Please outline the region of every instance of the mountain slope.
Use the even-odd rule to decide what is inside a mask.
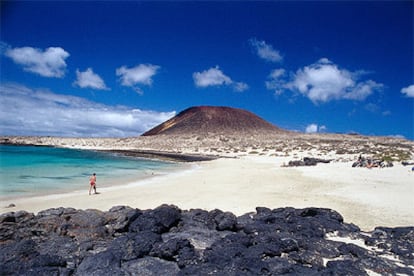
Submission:
[[[214,134],[225,134],[229,135],[234,134],[263,134],[270,133],[274,134],[283,133],[287,132],[273,125],[254,114],[248,111],[240,109],[228,107],[204,106],[199,106],[197,107],[191,107],[181,112],[174,117],[144,133],[143,136],[147,136],[163,134],[168,135],[182,135],[195,134],[199,135]]]

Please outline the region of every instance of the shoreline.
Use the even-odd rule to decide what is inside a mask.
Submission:
[[[210,154],[203,154],[187,153],[152,150],[126,149],[104,149],[100,147],[85,148],[79,147],[65,147],[57,145],[46,145],[31,143],[9,143],[0,141],[0,145],[22,147],[29,146],[36,147],[66,148],[80,150],[88,150],[92,151],[118,154],[122,155],[126,157],[132,157],[148,159],[152,159],[164,161],[179,162],[194,162],[207,161],[214,160],[220,158],[224,158],[225,156],[214,155]]]
[[[173,204],[184,210],[199,208],[210,210],[218,209],[240,215],[255,211],[255,207],[267,207],[271,209],[282,207],[304,208],[309,207],[328,208],[339,212],[344,218],[345,222],[354,223],[364,230],[371,230],[377,226],[393,227],[414,225],[414,205],[410,197],[414,192],[414,185],[410,184],[414,180],[414,175],[398,164],[393,168],[378,169],[352,168],[350,163],[317,164],[317,166],[288,168],[280,166],[292,157],[246,156],[235,159],[221,158],[210,161],[200,161],[193,163],[195,167],[138,181],[98,189],[99,194],[89,196],[86,190],[61,194],[19,199],[2,203],[0,213],[4,213],[24,210],[35,213],[49,208],[68,207],[79,209],[98,209],[104,211],[118,205],[124,205],[140,209],[152,209],[163,204]],[[17,207],[3,208],[13,202]],[[396,174],[400,176],[396,182],[395,178]]]
[[[170,158],[155,154],[151,155],[148,151],[146,157],[136,151],[116,150],[82,149],[69,148],[69,150],[89,151],[91,152],[104,153],[108,155],[119,155],[120,158],[128,158],[139,161],[152,161],[169,164],[167,167],[151,168],[130,172],[126,174],[120,175],[112,172],[108,175],[104,176],[100,175],[97,186],[98,190],[122,187],[128,187],[137,183],[144,183],[154,178],[172,175],[184,171],[191,170],[195,166],[189,162],[195,162],[203,160],[212,160],[212,158],[193,156],[184,156],[181,158],[176,155],[171,154]],[[89,175],[82,179],[82,184],[78,181],[73,179],[69,182],[60,182],[58,188],[53,187],[45,188],[42,187],[31,190],[26,190],[20,193],[12,194],[0,194],[0,211],[4,206],[3,202],[10,202],[9,205],[16,201],[20,202],[29,199],[51,197],[56,198],[74,193],[82,193],[83,190],[89,190]],[[19,145],[11,144],[11,146],[44,147],[57,148],[66,149],[61,147],[37,145]]]
[[[20,210],[24,210],[35,213],[49,208],[68,207],[79,209],[96,209],[105,211],[117,205],[124,205],[140,209],[153,209],[163,204],[173,204],[184,210],[199,208],[207,210],[219,209],[223,211],[229,211],[237,215],[254,212],[256,207],[266,207],[272,209],[283,207],[305,208],[309,207],[328,208],[339,212],[348,223],[353,223],[367,231],[379,226],[393,227],[414,225],[414,200],[410,197],[414,192],[414,173],[395,161],[395,167],[380,169],[352,168],[352,163],[360,155],[405,160],[414,158],[414,143],[406,140],[377,137],[360,137],[337,135],[297,135],[273,137],[224,137],[220,136],[202,137],[178,137],[172,136],[125,138],[101,138],[13,137],[1,138],[0,142],[8,141],[14,144],[42,146],[111,152],[118,154],[192,164],[198,169],[183,170],[142,180],[133,179],[131,182],[102,188],[98,187],[98,195],[89,196],[86,190],[50,195],[1,201],[0,213],[14,212]],[[299,160],[305,157],[309,157],[335,160],[331,163],[308,167],[282,167],[292,160]],[[4,208],[11,203],[17,207]]]
[[[131,157],[143,158],[148,159],[154,159],[163,161],[180,162],[193,162],[208,161],[215,160],[222,157],[215,155],[200,154],[196,154],[178,153],[161,151],[149,150],[134,150],[130,149],[126,150],[117,149],[107,150],[98,150],[97,151],[107,152],[111,153],[120,154],[124,156]]]
[[[89,185],[85,185],[84,189],[76,188],[64,190],[60,190],[50,193],[43,193],[19,196],[15,196],[6,198],[0,198],[3,201],[9,204],[15,204],[15,207],[0,206],[0,215],[12,211],[17,211],[13,209],[28,211],[36,213],[44,210],[42,206],[47,206],[44,208],[57,208],[62,206],[52,206],[53,203],[41,203],[45,201],[54,200],[59,203],[59,199],[72,198],[79,196],[85,199],[84,195],[93,196],[97,196],[107,192],[123,189],[136,188],[148,185],[159,180],[173,176],[182,175],[194,170],[198,169],[198,165],[193,165],[191,166],[169,169],[169,172],[163,171],[163,173],[148,175],[132,179],[132,175],[129,179],[120,184],[114,184],[110,185],[106,184],[103,186],[97,185],[97,194],[88,194]],[[28,209],[19,209],[19,206],[28,206]],[[39,204],[39,208],[32,206],[32,203]],[[71,209],[72,206],[65,206]],[[114,206],[109,206],[108,209]]]

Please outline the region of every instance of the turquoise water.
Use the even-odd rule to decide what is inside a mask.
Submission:
[[[171,170],[175,169],[178,165],[174,163],[120,156],[115,154],[94,151],[67,149],[47,147],[19,146],[0,145],[0,197],[4,198],[7,197],[28,196],[38,194],[50,194],[73,190],[89,189],[89,176],[93,173],[97,173],[97,188],[102,187],[123,184],[142,178],[150,177],[155,174],[164,174]]]

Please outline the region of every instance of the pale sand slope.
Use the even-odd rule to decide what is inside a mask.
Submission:
[[[71,207],[79,209],[96,209],[107,210],[116,205],[126,205],[141,209],[154,208],[164,203],[176,205],[182,209],[200,208],[211,210],[216,208],[226,211],[230,211],[238,215],[254,211],[257,206],[272,208],[285,207],[289,206],[298,208],[311,207],[321,207],[334,209],[343,215],[346,222],[351,222],[368,231],[377,226],[386,226],[390,227],[414,225],[414,173],[410,172],[408,167],[397,165],[393,168],[379,169],[352,168],[350,163],[319,164],[315,167],[287,168],[279,167],[283,162],[287,162],[290,158],[258,156],[249,156],[236,159],[221,159],[199,163],[191,170],[153,178],[125,186],[97,189],[100,194],[89,196],[87,186],[84,191],[73,192],[61,195],[52,195],[30,198],[16,199],[1,203],[0,213],[21,210],[33,212],[58,207]],[[11,203],[17,204],[15,208],[2,208]]]

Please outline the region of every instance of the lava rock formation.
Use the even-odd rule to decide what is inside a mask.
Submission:
[[[344,223],[341,214],[329,209],[311,208],[301,209],[287,208],[271,209],[259,207],[253,212],[237,217],[231,213],[218,210],[208,211],[199,209],[183,210],[171,205],[163,205],[151,210],[141,210],[123,206],[114,207],[106,212],[95,210],[77,210],[70,208],[59,208],[42,211],[36,215],[23,211],[0,214],[0,275],[178,275],[366,275],[369,271],[384,275],[414,275],[414,227],[385,228],[380,226],[368,233],[362,232],[356,225]],[[344,243],[345,239],[362,242],[362,246],[351,242]]]

